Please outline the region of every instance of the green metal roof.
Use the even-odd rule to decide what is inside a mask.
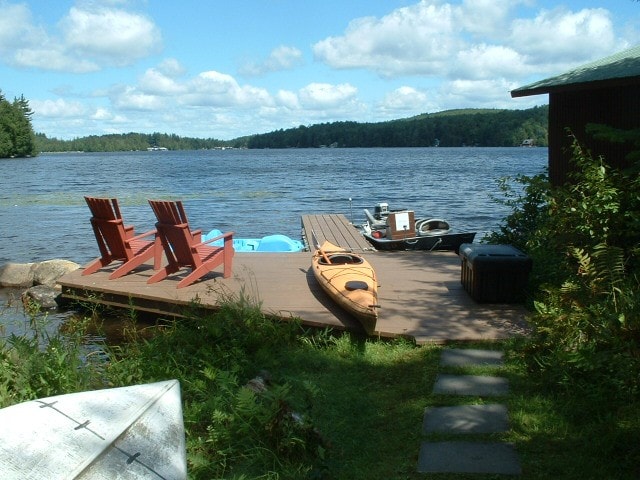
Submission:
[[[640,45],[584,65],[560,75],[536,82],[511,91],[511,97],[519,97],[547,93],[562,90],[570,90],[570,87],[584,86],[596,82],[619,82],[624,79],[629,83],[636,83],[640,85]]]

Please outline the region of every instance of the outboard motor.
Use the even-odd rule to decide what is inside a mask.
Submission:
[[[387,218],[389,214],[389,210],[388,203],[379,203],[375,206],[374,211],[374,217],[378,220],[383,220]]]

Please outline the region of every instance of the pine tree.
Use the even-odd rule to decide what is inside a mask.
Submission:
[[[30,108],[27,100],[22,95],[11,103],[6,100],[0,89],[0,158],[13,157],[26,157],[36,155],[37,151],[35,143],[35,136],[31,122],[31,117],[33,112]]]

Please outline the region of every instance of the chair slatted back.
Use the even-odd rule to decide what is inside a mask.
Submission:
[[[91,223],[101,254],[104,258],[109,255],[114,259],[125,259],[129,257],[125,241],[127,234],[118,204],[117,198],[98,198],[84,196],[86,202],[92,214]]]
[[[200,240],[195,238],[191,231],[183,205],[181,201],[166,201],[148,200],[157,219],[156,228],[160,237],[166,256],[170,263],[174,262],[178,265],[183,266],[189,266],[194,268],[201,263],[196,249],[192,246]]]

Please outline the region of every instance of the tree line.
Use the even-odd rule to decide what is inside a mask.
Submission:
[[[19,157],[25,157],[32,156],[37,154],[37,149],[35,143],[35,137],[31,122],[31,117],[33,113],[29,106],[28,102],[22,95],[18,98],[14,98],[13,102],[9,102],[4,96],[0,89],[0,158]]]
[[[536,146],[548,146],[548,105],[524,110],[479,109],[453,110],[421,115],[409,118],[377,123],[363,123],[347,121],[302,126],[227,140],[194,138],[162,133],[137,133],[94,135],[67,140],[47,137],[44,133],[34,133],[31,123],[32,112],[24,96],[14,99],[13,103],[6,100],[0,90],[0,157],[25,157],[35,155],[40,152],[64,152],[73,151],[96,152],[134,151],[157,147],[170,150],[191,150],[225,148],[308,148],[331,147],[457,147],[464,146],[495,147],[518,146],[525,140]]]
[[[94,135],[67,140],[62,140],[55,138],[49,138],[43,134],[36,134],[36,140],[39,152],[66,152],[70,151],[97,152],[135,151],[156,147],[171,150],[195,150],[237,146],[243,146],[237,141],[224,141],[210,138],[206,139],[183,137],[174,134],[158,133],[147,134],[139,133],[128,133],[122,134]]]
[[[524,110],[455,110],[417,116],[412,118],[376,123],[337,122],[305,126],[256,135],[248,138],[247,148],[304,148],[329,146],[338,147],[428,147],[432,146],[453,147],[467,146],[494,147],[519,146],[525,140],[529,140],[535,145],[548,147],[548,105]]]

